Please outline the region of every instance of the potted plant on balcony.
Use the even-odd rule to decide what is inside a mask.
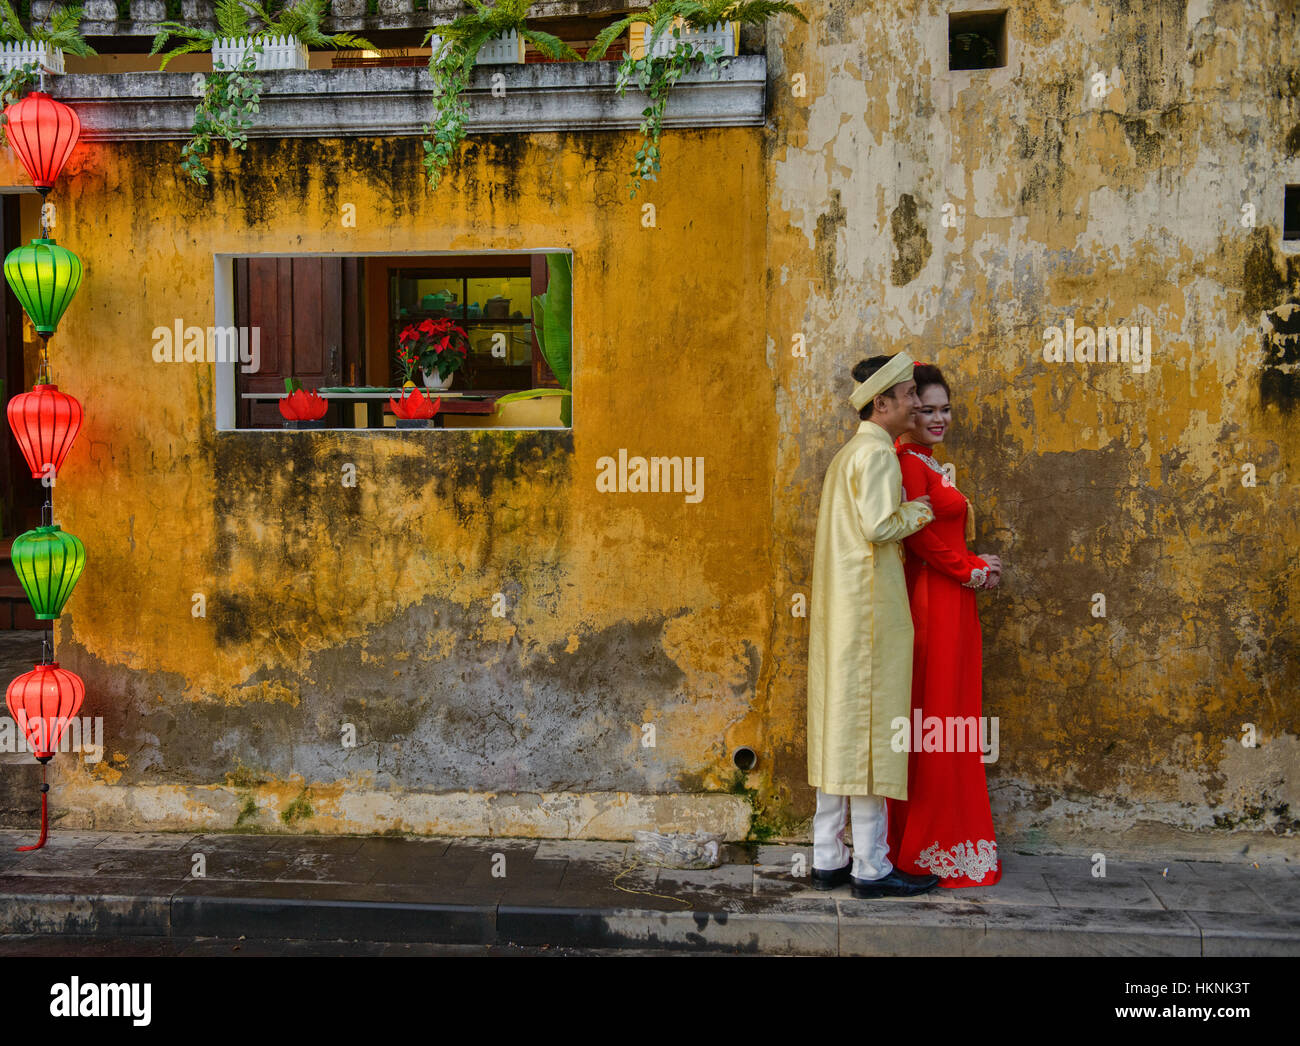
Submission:
[[[492,7],[479,0],[464,0],[473,10],[448,24],[433,26],[422,42],[432,47],[428,68],[433,81],[434,119],[423,127],[423,160],[429,189],[438,187],[456,149],[465,138],[468,107],[462,97],[471,75],[485,48],[494,47],[493,41],[517,39],[518,54],[521,60],[524,43],[530,43],[550,58],[579,60],[580,56],[558,37],[527,27],[526,16],[534,0],[500,0]],[[491,55],[500,62],[505,55]]]
[[[649,103],[642,113],[642,145],[637,151],[628,189],[633,199],[643,180],[654,180],[661,167],[659,144],[668,97],[673,86],[690,70],[702,66],[717,80],[728,49],[732,51],[739,25],[760,25],[775,14],[789,13],[806,22],[803,12],[790,0],[656,0],[647,11],[629,15],[611,24],[599,34],[587,55],[587,61],[601,60],[615,40],[637,23],[646,23],[644,54],[637,57],[629,50],[620,65],[615,89],[622,97],[631,85],[647,95]],[[735,23],[730,30],[733,47],[726,47],[724,26]],[[662,43],[666,35],[671,37],[671,46]]]
[[[253,114],[259,112],[263,83],[252,74],[259,69],[306,68],[307,47],[346,48],[374,48],[368,40],[351,33],[324,34],[320,28],[327,0],[295,0],[274,15],[256,0],[218,0],[216,7],[216,30],[174,21],[158,22],[150,54],[159,54],[170,40],[177,43],[163,54],[160,70],[179,55],[212,50],[215,70],[205,79],[202,97],[197,105],[190,139],[182,149],[181,167],[197,184],[206,185],[210,174],[203,159],[215,138],[223,138],[236,149],[245,150]]]
[[[0,110],[18,100],[27,88],[38,81],[42,71],[61,74],[64,70],[64,54],[69,53],[81,57],[88,57],[96,54],[79,31],[84,13],[80,7],[57,7],[49,14],[49,23],[33,24],[29,33],[8,0],[0,0]],[[6,144],[4,117],[0,113],[0,145]]]

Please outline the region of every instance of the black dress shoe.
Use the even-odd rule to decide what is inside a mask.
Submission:
[[[940,877],[933,875],[916,876],[899,870],[895,868],[891,873],[879,879],[873,880],[851,879],[852,896],[864,899],[892,896],[913,896],[928,892],[938,885]]]
[[[830,890],[850,882],[851,876],[852,858],[841,868],[830,870],[813,868],[811,874],[811,883],[814,888],[820,890]]]

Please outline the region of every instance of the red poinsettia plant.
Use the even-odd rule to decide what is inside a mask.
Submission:
[[[462,367],[467,359],[469,345],[467,333],[449,318],[424,319],[421,323],[407,326],[399,335],[396,358],[406,381],[413,381],[416,370],[436,372],[441,380]]]
[[[440,410],[441,398],[426,397],[418,388],[405,392],[400,400],[390,398],[388,404],[393,414],[400,419],[406,420],[427,419],[433,418]]]

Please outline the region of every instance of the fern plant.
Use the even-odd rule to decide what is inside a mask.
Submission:
[[[81,57],[88,57],[96,54],[79,31],[84,13],[80,7],[59,7],[52,10],[47,23],[33,24],[29,33],[8,0],[0,0],[0,41],[19,43],[44,42],[51,48]],[[19,99],[26,89],[39,81],[41,70],[40,64],[33,61],[6,72],[0,79],[0,147],[7,145],[7,121],[2,110]]]
[[[777,14],[791,14],[806,23],[806,17],[796,5],[788,0],[656,0],[647,11],[627,16],[613,23],[600,33],[587,55],[588,62],[602,59],[613,43],[635,23],[648,23],[651,28],[646,41],[645,55],[639,59],[626,54],[618,71],[616,89],[621,97],[632,84],[647,96],[649,104],[643,109],[640,130],[642,142],[635,156],[629,184],[630,196],[634,198],[643,181],[654,180],[661,167],[659,144],[667,103],[671,90],[685,73],[702,65],[716,80],[720,74],[724,49],[720,45],[701,47],[680,38],[680,26],[703,30],[719,22],[736,22],[742,25],[761,25]],[[667,55],[653,56],[652,51],[663,35],[670,31],[677,42]]]
[[[326,34],[320,28],[328,0],[296,0],[274,13],[256,0],[217,0],[215,31],[174,21],[164,21],[153,25],[156,32],[150,54],[162,54],[161,70],[180,55],[211,50],[217,39],[252,38],[253,43],[236,68],[215,70],[204,80],[204,91],[196,108],[190,139],[182,149],[181,169],[196,183],[207,186],[209,173],[204,160],[214,138],[222,138],[235,149],[245,151],[253,114],[259,112],[263,83],[252,74],[264,40],[291,35],[309,47],[328,48],[375,48],[371,42],[353,33]],[[163,52],[170,41],[174,46]]]
[[[526,41],[552,59],[580,60],[580,56],[556,36],[530,28],[525,21],[534,0],[500,0],[491,6],[481,0],[464,0],[473,10],[448,24],[434,26],[425,36],[421,45],[427,45],[437,36],[442,42],[433,48],[428,67],[433,83],[433,120],[423,127],[423,160],[429,190],[438,188],[456,150],[466,135],[468,106],[463,97],[481,49],[488,41],[504,32],[514,30]]]

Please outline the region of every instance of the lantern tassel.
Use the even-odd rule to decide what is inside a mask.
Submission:
[[[42,762],[41,811],[41,829],[39,839],[35,845],[16,847],[17,852],[33,851],[41,848],[46,844],[48,833],[47,802],[49,787],[46,781],[46,765]]]

